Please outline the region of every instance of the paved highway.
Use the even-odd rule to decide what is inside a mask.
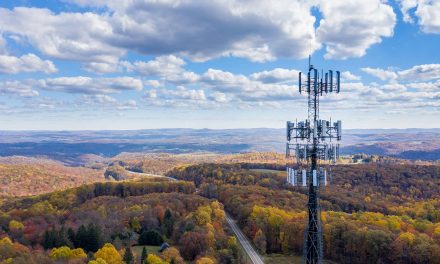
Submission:
[[[256,251],[255,251],[250,243],[246,237],[241,231],[238,227],[233,219],[228,215],[226,215],[226,218],[227,222],[230,226],[237,237],[240,243],[243,247],[253,264],[264,264],[263,260],[261,258]]]
[[[227,222],[237,237],[240,243],[246,252],[253,264],[264,264],[264,263],[261,258],[256,251],[255,251],[250,243],[246,237],[241,231],[234,221],[230,216],[226,214],[226,218]],[[157,177],[166,178],[174,181],[178,181],[177,179],[161,175],[144,173],[140,173],[126,170],[128,172],[133,174],[137,174],[142,176],[153,177]]]

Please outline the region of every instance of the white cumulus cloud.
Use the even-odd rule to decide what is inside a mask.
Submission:
[[[319,41],[326,44],[326,58],[343,59],[351,57],[360,57],[365,55],[367,49],[373,45],[381,42],[383,37],[391,37],[396,23],[396,16],[392,7],[382,0],[362,0],[342,1],[338,0],[330,1],[323,0],[319,2],[319,9],[322,13],[323,17],[317,30],[317,37]]]
[[[357,81],[361,79],[361,77],[353,74],[349,71],[343,71],[345,72],[341,72],[341,77],[344,82],[344,80],[351,81]]]
[[[415,23],[415,18],[417,18],[417,23],[421,28],[423,32],[427,33],[431,33],[440,34],[440,1],[434,0],[400,0],[400,7],[404,17],[404,22]]]
[[[184,60],[180,58],[173,55],[169,55],[167,56],[160,56],[154,59],[146,62],[142,61],[137,61],[132,64],[127,64],[127,69],[131,71],[135,71],[140,74],[144,76],[157,76],[161,77],[179,74],[184,71],[182,67],[186,64]]]
[[[424,81],[436,79],[440,79],[440,64],[426,64],[422,65],[416,65],[409,69],[400,71],[398,73],[399,77],[403,79],[417,81]]]
[[[378,68],[374,68],[366,67],[365,68],[361,68],[362,71],[368,74],[376,77],[384,81],[387,80],[392,80],[396,79],[398,75],[397,74],[396,72],[390,70],[386,70]]]
[[[6,41],[0,33],[0,54],[5,54],[6,52]]]
[[[35,81],[31,80],[20,81],[16,80],[11,80],[13,81],[0,81],[0,94],[11,94],[20,96],[25,97],[32,97],[37,96],[39,95],[38,91],[34,90],[34,87]]]
[[[116,93],[124,91],[139,91],[143,89],[143,84],[141,80],[135,78],[129,77],[100,78],[94,78],[88,77],[79,76],[75,77],[66,77],[52,78],[44,79],[39,81],[39,88],[46,90],[60,92],[72,93],[93,94],[101,94]]]
[[[422,81],[427,81],[431,80],[440,79],[440,64],[425,64],[421,65],[416,65],[408,69],[402,70],[396,70],[386,69],[388,70],[377,68],[361,68],[361,70],[384,81],[387,80],[392,81],[398,79],[398,80],[407,81],[417,82]]]
[[[73,0],[72,2],[82,6],[100,7],[101,12],[67,12],[54,13],[50,9],[18,7],[12,9],[0,8],[0,33],[13,36],[29,43],[43,54],[50,57],[84,62],[84,69],[100,73],[106,73],[118,71],[118,60],[129,52],[159,56],[167,56],[171,54],[197,61],[204,61],[219,57],[230,56],[245,58],[251,61],[262,62],[273,60],[277,58],[304,58],[324,46],[327,50],[326,57],[340,59],[363,56],[369,47],[380,42],[382,38],[392,36],[395,23],[395,15],[390,5],[381,0],[330,1],[319,0],[315,1],[289,0],[268,1],[258,0],[214,0],[208,1],[186,0],[166,0],[94,1]],[[316,18],[312,13],[312,8],[317,8],[323,15],[318,28],[315,29]]]
[[[80,105],[84,104],[89,105],[97,105],[101,106],[115,109],[120,110],[130,110],[137,109],[137,102],[134,100],[130,100],[123,102],[118,101],[117,99],[108,95],[102,94],[86,94],[88,95],[83,95],[83,101],[79,103]]]
[[[125,50],[112,44],[113,40],[109,40],[113,35],[113,31],[107,15],[100,15],[92,13],[70,13],[64,12],[56,14],[47,9],[35,8],[17,7],[11,10],[4,8],[0,8],[0,32],[7,34],[13,34],[27,41],[45,55],[55,58],[72,60],[106,62],[114,61],[119,57],[125,54]]]
[[[251,74],[251,79],[260,81],[266,83],[274,83],[288,81],[296,81],[298,77],[299,71],[297,70],[292,70],[280,68],[275,68],[275,69],[268,71],[264,71]]]
[[[0,73],[9,74],[14,74],[26,72],[43,72],[48,74],[52,73],[56,73],[58,71],[52,61],[48,60],[43,60],[34,54],[29,53],[20,57],[11,56],[7,55],[0,55]]]
[[[173,1],[163,0],[148,1],[134,0],[121,3],[114,1],[92,1],[92,6],[104,5],[108,12],[97,13],[87,12],[67,12],[55,13],[47,9],[18,7],[12,9],[0,8],[0,32],[21,37],[44,54],[54,58],[105,63],[114,62],[129,51],[151,55],[162,55],[175,54],[189,57],[194,60],[205,60],[222,56],[233,56],[246,58],[252,61],[265,61],[281,57],[303,58],[321,46],[315,41],[314,26],[315,18],[311,13],[310,4],[297,0],[282,0],[275,2],[256,0],[245,1],[235,0],[224,1],[220,0],[204,1],[185,0]],[[78,4],[86,4],[80,0]]]

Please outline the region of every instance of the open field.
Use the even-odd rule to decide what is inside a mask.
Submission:
[[[303,257],[292,255],[272,254],[268,255],[266,255],[264,256],[264,260],[265,264],[301,264],[302,258]]]
[[[265,255],[264,258],[265,264],[301,264],[302,262],[302,256],[293,255],[273,254],[268,254],[270,255]],[[337,264],[337,262],[332,261],[328,260],[324,260],[324,264]]]
[[[132,249],[132,251],[134,255],[138,262],[140,262],[141,254],[142,256],[142,251],[144,246],[133,246]],[[161,248],[158,246],[145,246],[146,249],[148,254],[159,254],[158,251]]]

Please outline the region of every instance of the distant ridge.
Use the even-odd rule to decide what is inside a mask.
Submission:
[[[11,156],[15,155],[28,156],[43,156],[69,163],[76,163],[79,157],[88,154],[92,154],[104,157],[111,157],[124,152],[182,153],[203,152],[223,153],[264,152],[270,151],[283,153],[285,146],[285,129],[267,128],[239,129],[210,129],[167,128],[163,129],[127,130],[78,131],[0,131],[0,156]],[[440,159],[440,128],[425,129],[415,128],[408,129],[347,129],[343,131],[344,137],[341,150],[343,154],[355,154],[360,153],[392,156],[401,158],[435,160]]]

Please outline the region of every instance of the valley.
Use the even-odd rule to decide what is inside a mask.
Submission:
[[[237,154],[201,153],[172,154],[168,153],[142,153],[134,152],[93,160],[80,167],[40,158],[16,157],[2,157],[0,169],[5,187],[0,205],[1,237],[8,237],[15,242],[0,241],[0,252],[6,252],[18,263],[35,263],[47,263],[69,261],[82,264],[86,259],[93,260],[93,256],[88,258],[71,256],[62,261],[50,254],[63,247],[80,248],[85,252],[96,252],[110,242],[122,259],[129,244],[135,257],[140,260],[143,246],[139,240],[144,232],[154,231],[171,246],[173,253],[158,252],[149,241],[145,244],[152,252],[148,253],[165,261],[171,254],[176,263],[211,263],[252,263],[250,257],[242,248],[226,218],[229,213],[265,263],[298,262],[302,251],[306,196],[305,190],[287,185],[284,171],[286,160],[283,154],[272,152],[257,152]],[[419,162],[355,155],[341,160],[341,164],[333,167],[332,185],[321,192],[322,217],[324,228],[324,248],[328,263],[437,263],[440,244],[440,166],[434,162]],[[99,233],[97,242],[93,247],[75,242],[80,228]],[[121,172],[121,177],[104,177],[109,168]],[[167,224],[164,215],[173,219],[173,225]],[[15,246],[27,250],[12,251]]]
[[[306,190],[288,185],[285,176],[285,165],[300,166],[285,158],[284,153],[251,151],[253,147],[245,141],[250,134],[235,136],[236,130],[223,135],[217,131],[192,131],[191,147],[175,144],[181,136],[169,137],[164,134],[156,139],[148,136],[98,137],[99,132],[83,132],[72,135],[37,134],[32,144],[42,144],[35,148],[9,142],[9,148],[3,149],[3,154],[14,154],[0,157],[0,262],[10,259],[15,263],[91,263],[103,258],[110,264],[112,258],[121,259],[126,255],[133,255],[134,263],[140,262],[143,256],[153,263],[228,263],[237,264],[260,263],[300,263],[305,223]],[[440,164],[438,160],[429,158],[405,159],[398,157],[412,151],[423,151],[435,158],[436,141],[427,149],[420,150],[405,131],[391,135],[382,133],[368,134],[354,130],[345,148],[364,154],[346,154],[333,166],[330,186],[321,190],[320,197],[324,234],[324,251],[327,264],[342,263],[438,263],[440,247]],[[356,144],[356,138],[370,139],[375,150],[369,153],[368,146]],[[228,138],[222,148],[216,148],[216,140]],[[165,241],[170,246],[170,250],[158,251]],[[55,145],[47,144],[49,138],[58,140]],[[267,137],[267,146],[278,144]],[[246,146],[245,152],[232,146]],[[432,137],[431,132],[425,134],[426,140]],[[388,150],[379,152],[379,145]],[[254,131],[253,136],[264,137],[258,133]],[[87,243],[91,236],[93,243]]]

